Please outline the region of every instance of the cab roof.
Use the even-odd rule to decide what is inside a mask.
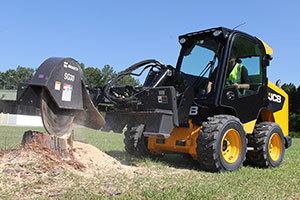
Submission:
[[[225,39],[226,38],[232,33],[235,32],[239,32],[247,35],[251,37],[256,39],[261,42],[264,47],[266,54],[273,54],[273,51],[271,47],[267,45],[264,41],[257,37],[254,37],[246,33],[236,30],[231,29],[224,27],[215,27],[217,28],[212,28],[200,31],[188,33],[183,35],[179,36],[179,41],[183,38],[196,37],[202,35],[200,36],[204,37],[208,36],[212,34],[216,31],[221,31],[220,35],[221,33]]]

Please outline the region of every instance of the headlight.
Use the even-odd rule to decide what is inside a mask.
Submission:
[[[182,44],[186,42],[186,39],[185,38],[181,38],[179,42],[181,43],[179,44]]]
[[[215,37],[220,35],[222,32],[221,30],[217,30],[213,32],[213,36],[215,36]]]

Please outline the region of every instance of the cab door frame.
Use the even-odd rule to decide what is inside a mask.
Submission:
[[[233,31],[230,36],[228,40],[227,47],[223,64],[223,69],[221,73],[223,77],[221,85],[219,84],[220,89],[220,93],[219,102],[222,107],[233,110],[236,115],[241,121],[242,123],[246,123],[251,121],[256,120],[260,112],[260,110],[266,107],[268,103],[267,98],[267,88],[266,67],[263,61],[263,57],[266,55],[264,47],[260,41],[244,33]],[[261,79],[262,85],[258,89],[257,93],[243,96],[239,96],[238,91],[234,86],[225,87],[226,76],[227,66],[234,41],[237,37],[242,37],[253,42],[253,44],[258,46],[261,51],[262,55],[260,57],[260,72],[262,75],[262,81]]]

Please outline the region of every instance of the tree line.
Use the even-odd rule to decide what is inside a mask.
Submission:
[[[87,67],[87,69],[83,63],[80,64],[80,65],[83,71],[84,76],[86,79],[86,83],[89,87],[93,87],[93,88],[107,85],[111,79],[117,76],[117,72],[109,65],[105,65],[102,69],[91,67]],[[118,85],[128,85],[135,86],[140,85],[140,84],[139,80],[131,76],[126,76],[120,80],[117,84]]]
[[[289,95],[289,125],[290,131],[295,132],[300,132],[300,84],[296,89],[296,86],[292,83],[288,83],[290,84],[283,84],[281,88]],[[297,135],[300,137],[300,134]]]
[[[16,90],[19,82],[26,82],[31,81],[36,71],[36,69],[29,68],[20,66],[19,66],[15,69],[10,69],[4,72],[0,72],[0,88],[3,89],[12,90]],[[85,66],[82,62],[80,65],[83,71],[84,77],[86,78],[85,83],[90,87],[96,87],[105,86],[113,77],[117,76],[117,72],[114,70],[112,66],[108,65],[106,65],[101,69],[93,67],[85,67]],[[131,76],[127,76],[120,80],[119,85],[127,85],[136,86],[140,84],[138,79],[136,79]]]
[[[27,82],[33,78],[36,69],[19,66],[15,69],[10,69],[4,72],[0,72],[0,89],[6,89],[13,90],[17,88],[19,82]],[[292,82],[288,84],[283,84],[281,88],[286,91],[289,96],[289,119],[290,117],[289,123],[290,131],[295,132],[300,132],[300,86],[296,87]],[[91,87],[96,87],[105,86],[111,79],[117,75],[117,73],[111,65],[106,65],[101,69],[93,67],[86,67],[82,62],[80,65],[83,71],[83,73],[86,79],[86,84]],[[125,76],[117,85],[130,85],[135,86],[140,84],[139,81],[131,76]]]
[[[0,72],[0,83],[1,89],[4,89],[13,90],[17,89],[19,81],[20,82],[27,82],[32,79],[34,74],[36,70],[35,70],[31,68],[21,67],[23,66],[18,66],[16,70],[14,69],[10,69],[4,72]]]

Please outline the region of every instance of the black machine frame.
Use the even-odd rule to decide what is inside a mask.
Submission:
[[[249,95],[244,98],[238,98],[234,101],[228,100],[225,94],[228,89],[224,88],[225,83],[227,66],[229,59],[229,54],[231,50],[234,39],[239,36],[245,37],[258,45],[260,49],[264,49],[261,41],[247,34],[240,31],[227,29],[228,28],[220,27],[192,33],[179,36],[179,41],[183,38],[188,42],[192,42],[200,38],[217,37],[223,45],[219,59],[220,59],[216,81],[212,89],[212,94],[201,100],[194,100],[196,90],[193,86],[184,88],[180,97],[177,93],[181,89],[176,82],[182,78],[181,66],[185,48],[183,43],[175,69],[170,66],[165,67],[174,73],[165,83],[159,84],[155,88],[151,87],[146,89],[147,93],[150,91],[158,91],[166,87],[170,89],[175,87],[177,91],[169,93],[173,95],[168,99],[176,99],[171,107],[163,111],[155,109],[146,106],[132,109],[117,108],[107,112],[106,118],[107,124],[104,130],[113,130],[119,132],[123,129],[126,124],[146,124],[145,134],[149,136],[158,135],[169,136],[169,132],[175,127],[189,127],[188,121],[191,119],[194,124],[199,125],[209,117],[218,114],[230,114],[238,117],[244,123],[257,119],[261,109],[265,109],[268,105],[267,92],[267,84],[266,71],[267,63],[262,60],[266,53],[265,51],[260,61],[262,66],[263,83],[257,95]],[[189,115],[191,107],[198,106],[196,115]],[[249,101],[249,97],[254,104],[251,109],[246,105]],[[217,36],[211,36],[216,31],[220,31],[221,34]],[[117,118],[119,123],[115,124],[109,123]],[[139,95],[139,99],[146,94],[144,93]],[[150,101],[154,104],[155,98]],[[160,123],[155,122],[159,118]],[[145,102],[150,99],[144,98]],[[146,130],[150,127],[151,131]],[[236,90],[234,87],[230,90]],[[138,119],[135,117],[138,115]]]

